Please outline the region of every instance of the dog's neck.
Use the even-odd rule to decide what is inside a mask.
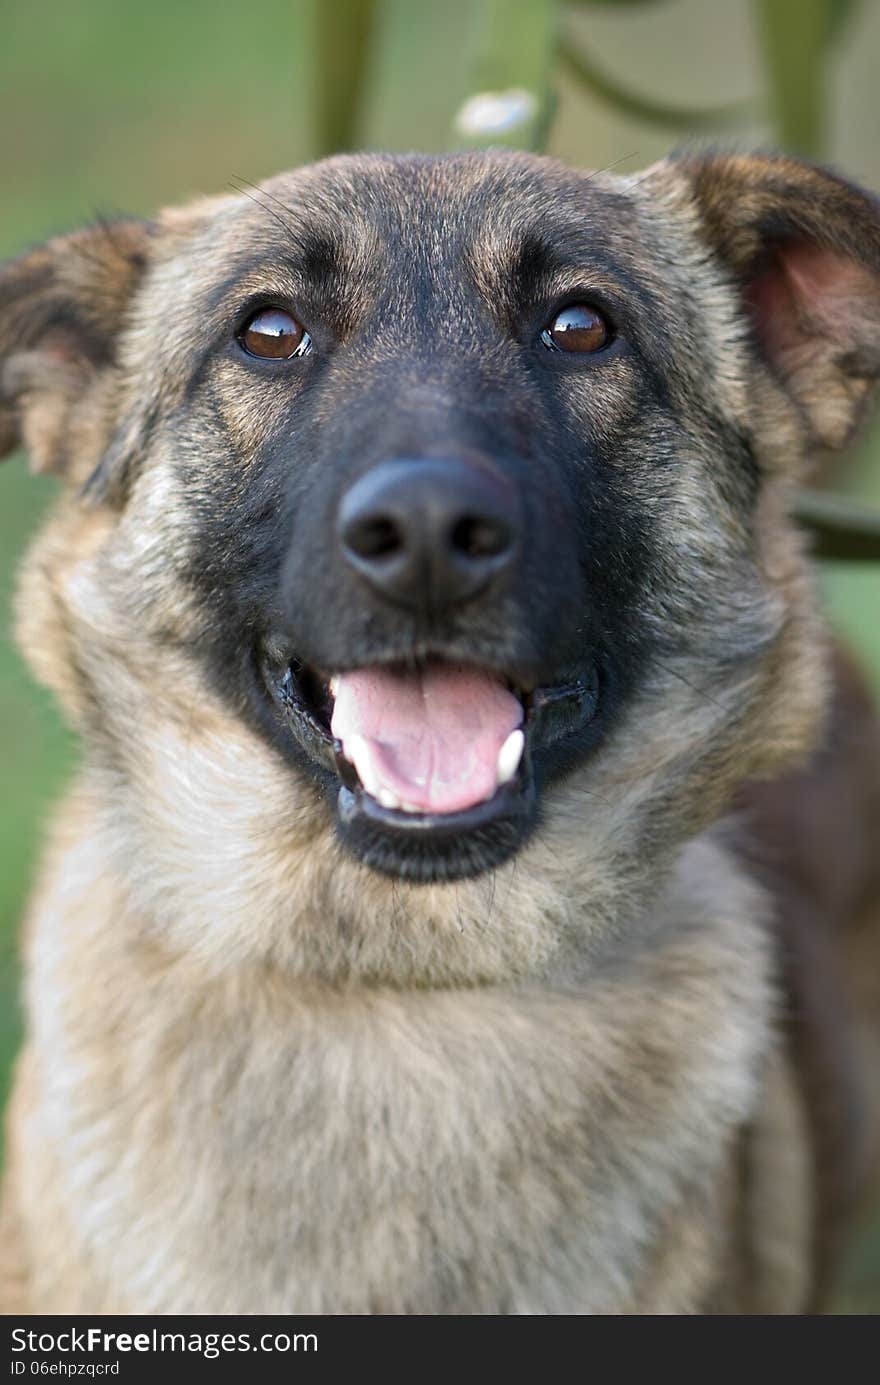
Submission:
[[[30,967],[31,1025],[41,1051],[57,1055],[75,1076],[52,1093],[53,1119],[77,1129],[84,1111],[100,1110],[105,1138],[100,1158],[84,1161],[66,1253],[99,1240],[106,1215],[117,1229],[97,1285],[78,1271],[68,1279],[120,1311],[117,1284],[152,1311],[233,1311],[370,1311],[619,1312],[623,1284],[641,1311],[693,1311],[717,1271],[714,1240],[734,1130],[753,1112],[766,1045],[769,998],[762,898],[720,846],[705,838],[684,848],[652,903],[614,932],[608,917],[570,908],[552,936],[567,928],[583,942],[582,967],[553,978],[539,884],[496,883],[496,906],[480,917],[462,911],[481,895],[474,886],[436,892],[435,913],[371,915],[375,902],[352,900],[346,937],[341,914],[319,913],[322,899],[338,909],[351,883],[318,870],[290,902],[286,950],[271,933],[275,951],[255,964],[254,942],[272,910],[255,894],[233,933],[216,887],[205,903],[201,864],[191,861],[193,888],[185,935],[170,926],[182,886],[154,890],[151,916],[132,909],[144,882],[107,873],[108,826],[87,802],[95,784],[77,789],[56,839],[64,870],[50,870],[36,908]],[[334,935],[340,956],[372,946],[374,962],[422,947],[422,986],[334,984],[291,973],[297,958],[312,950],[329,959]],[[700,1240],[679,1257],[684,1280],[655,1269],[643,1229],[675,1224],[682,1204],[693,1210],[687,1229]],[[508,1225],[510,1245],[488,1271],[482,1259],[481,1225]],[[473,970],[469,986],[430,986],[432,957],[435,976],[467,957]],[[509,968],[503,984],[478,985],[474,960]],[[548,1240],[560,1251],[549,1274],[541,1253]],[[663,1233],[656,1254],[679,1256]],[[101,1006],[86,1002],[99,986]]]

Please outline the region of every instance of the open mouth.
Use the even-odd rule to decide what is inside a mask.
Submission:
[[[535,758],[575,736],[593,721],[599,697],[595,673],[558,685],[523,688],[496,671],[435,656],[416,661],[383,664],[325,674],[295,661],[266,680],[296,743],[335,792],[338,831],[344,841],[364,862],[388,874],[421,881],[460,878],[497,866],[524,842],[535,823],[537,808]]]

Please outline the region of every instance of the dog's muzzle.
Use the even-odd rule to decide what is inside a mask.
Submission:
[[[292,655],[265,664],[265,681],[299,750],[323,770],[342,840],[367,864],[393,875],[425,881],[474,875],[499,864],[525,841],[536,821],[542,761],[550,750],[584,731],[595,718],[599,695],[598,670],[588,665],[576,677],[522,685],[500,660],[485,659],[486,614],[498,609],[515,575],[524,540],[520,497],[515,485],[488,459],[464,460],[432,457],[383,461],[357,476],[338,501],[331,544],[351,587],[351,610],[362,610],[365,628],[376,610],[384,617],[380,639],[361,641],[351,666],[320,669]],[[429,633],[454,623],[460,632],[453,642],[430,638]],[[471,616],[483,626],[482,644],[467,648]]]

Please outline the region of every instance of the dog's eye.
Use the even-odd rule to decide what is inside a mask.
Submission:
[[[279,308],[265,308],[252,315],[239,334],[238,340],[245,351],[255,357],[271,359],[286,359],[307,354],[312,350],[311,338],[302,325],[288,312]]]
[[[600,313],[588,304],[573,304],[561,310],[541,334],[541,341],[547,349],[577,353],[590,353],[598,351],[611,340],[610,328]]]

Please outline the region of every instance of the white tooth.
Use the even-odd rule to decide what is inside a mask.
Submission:
[[[502,746],[498,756],[497,769],[497,783],[502,785],[512,780],[516,773],[523,753],[524,745],[524,732],[520,729],[515,729],[509,735]]]
[[[333,675],[329,682],[329,690],[331,694],[335,699],[337,695],[339,683],[339,675]]]
[[[353,735],[345,742],[344,751],[345,755],[354,765],[363,788],[373,797],[378,797],[380,786],[373,769],[372,758],[369,744],[365,738],[359,735]]]
[[[399,799],[395,793],[389,789],[381,788],[377,796],[381,805],[389,809],[400,809],[401,803]]]
[[[419,813],[424,810],[419,805],[403,800],[400,805],[403,811],[410,813]]]

